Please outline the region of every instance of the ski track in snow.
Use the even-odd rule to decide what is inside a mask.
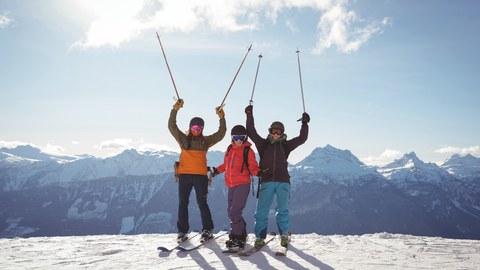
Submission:
[[[355,236],[304,234],[294,235],[286,257],[274,256],[275,248],[279,243],[275,241],[258,252],[248,257],[224,254],[221,251],[228,236],[223,236],[218,239],[197,250],[186,252],[175,250],[169,253],[160,253],[155,249],[159,245],[170,247],[175,246],[175,234],[111,235],[56,237],[44,237],[0,239],[0,266],[4,269],[174,269],[347,269],[480,269],[480,240],[462,240],[383,233]],[[250,233],[250,242],[254,240],[254,235]]]

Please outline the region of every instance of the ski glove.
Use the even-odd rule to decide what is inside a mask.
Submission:
[[[256,176],[260,178],[270,178],[272,175],[269,171],[268,167],[267,169],[263,170],[259,170],[259,171]]]
[[[174,105],[173,104],[173,108],[176,112],[177,111],[182,107],[183,107],[184,102],[183,99],[178,99]]]
[[[216,167],[213,167],[213,171],[212,176],[213,177],[217,176],[219,173]]]
[[[304,112],[302,115],[301,122],[302,120],[302,124],[305,124],[310,122],[310,117],[308,113]]]
[[[220,106],[215,108],[216,114],[220,117],[218,118],[223,119],[225,115],[224,110],[223,112],[223,108],[221,108]]]
[[[253,105],[248,105],[245,109],[245,113],[248,114],[253,114]]]

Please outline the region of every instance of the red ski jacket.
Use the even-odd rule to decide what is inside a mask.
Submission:
[[[225,172],[225,178],[226,186],[230,188],[242,184],[250,184],[250,173],[255,176],[257,175],[260,169],[256,160],[254,151],[253,151],[251,142],[245,141],[241,146],[237,146],[236,144],[232,142],[232,146],[225,155],[224,159],[224,163],[217,167],[217,171],[221,173]],[[248,170],[244,160],[244,148],[247,146],[251,147],[248,152]]]

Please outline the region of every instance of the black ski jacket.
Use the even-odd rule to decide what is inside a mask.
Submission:
[[[287,161],[289,153],[302,144],[305,143],[308,137],[308,130],[309,128],[307,123],[302,123],[299,136],[288,140],[284,140],[281,142],[276,142],[272,143],[267,139],[261,137],[257,132],[255,127],[253,114],[247,114],[246,129],[247,127],[247,134],[254,143],[260,156],[260,167],[262,170],[262,182],[274,181],[275,182],[286,182],[290,183],[290,176],[288,172],[288,161]]]

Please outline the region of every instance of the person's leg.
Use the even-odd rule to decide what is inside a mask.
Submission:
[[[194,186],[196,195],[197,203],[199,207],[200,212],[202,221],[202,230],[209,230],[209,231],[213,230],[214,226],[209,207],[207,202],[208,190],[208,180],[207,176],[201,175],[192,175],[194,182]]]
[[[257,238],[265,239],[267,234],[268,222],[268,218],[269,212],[273,199],[275,192],[275,183],[271,182],[265,182],[261,184],[259,196],[257,203],[255,215],[255,234]]]
[[[191,183],[191,179],[189,179],[188,175],[179,175],[178,188],[179,201],[178,208],[178,215],[177,226],[178,232],[184,233],[188,233],[189,228],[189,224],[188,219],[189,219],[188,208],[190,194],[193,186]]]
[[[243,184],[229,189],[229,194],[232,189],[231,199],[229,196],[229,204],[228,215],[230,219],[231,231],[231,235],[235,238],[244,241],[246,240],[246,228],[244,219],[242,215],[247,201],[250,190],[250,184]]]
[[[279,183],[278,187],[276,191],[276,199],[277,204],[276,209],[276,218],[278,229],[281,236],[288,232],[289,226],[290,225],[289,218],[289,211],[288,207],[290,194],[290,183]]]

